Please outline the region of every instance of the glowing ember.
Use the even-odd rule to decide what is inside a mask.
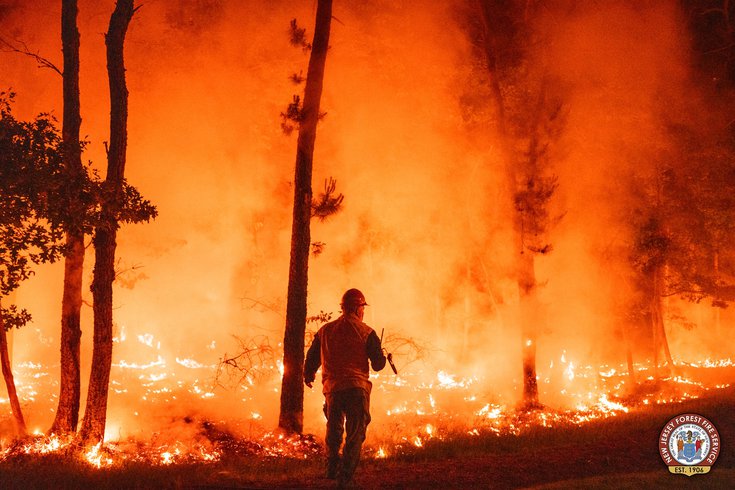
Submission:
[[[446,387],[452,387],[459,386],[459,384],[455,382],[454,377],[442,371],[437,372],[437,377],[441,386]]]
[[[499,418],[502,412],[502,407],[496,407],[490,408],[490,404],[486,404],[481,410],[477,412],[477,416],[482,416],[491,419],[495,419]]]

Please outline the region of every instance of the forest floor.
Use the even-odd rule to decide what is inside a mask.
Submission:
[[[651,406],[573,427],[555,428],[540,427],[517,435],[471,437],[464,435],[428,441],[425,445],[388,458],[363,460],[354,479],[358,488],[424,489],[429,488],[534,488],[555,489],[590,488],[735,488],[735,386],[708,391],[706,396],[688,401]],[[224,457],[218,462],[160,466],[133,464],[98,469],[59,454],[12,457],[0,462],[0,489],[180,488],[185,489],[248,488],[256,489],[277,488],[335,488],[335,483],[322,477],[324,461],[320,455],[301,459],[278,457]],[[685,413],[698,413],[713,422],[721,438],[721,454],[708,474],[691,476],[671,474],[659,455],[658,441],[662,428],[672,417]]]

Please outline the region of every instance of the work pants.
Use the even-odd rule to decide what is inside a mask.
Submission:
[[[328,464],[327,469],[328,473],[336,474],[340,461],[339,452],[345,430],[346,434],[342,454],[339,478],[343,481],[350,481],[359,462],[361,448],[366,436],[366,430],[371,418],[369,412],[369,393],[361,388],[351,388],[325,394],[326,400],[325,413],[327,417],[327,426],[326,437]]]

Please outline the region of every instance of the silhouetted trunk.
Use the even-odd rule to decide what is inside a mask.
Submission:
[[[19,435],[23,436],[27,435],[27,430],[20,405],[15,386],[13,373],[9,355],[7,335],[2,309],[0,304],[0,362],[4,379],[6,386],[10,403],[12,414],[16,424],[16,428]]]
[[[715,283],[719,289],[720,285],[720,256],[719,247],[717,247],[714,253],[713,260],[713,268]],[[716,338],[720,338],[722,334],[721,316],[721,312],[722,308],[717,305],[714,309],[714,317],[715,315],[713,333]]]
[[[477,0],[476,2],[482,27],[482,35],[483,49],[485,56],[485,62],[488,70],[490,86],[493,95],[492,100],[494,104],[497,115],[498,130],[503,140],[506,136],[505,107],[503,100],[499,77],[498,55],[498,43],[492,35],[493,29],[500,20],[493,10],[492,3],[484,0]]]
[[[537,377],[536,369],[537,317],[537,306],[536,293],[537,287],[534,266],[534,258],[531,252],[522,250],[517,258],[519,266],[518,275],[522,352],[523,393],[522,406],[526,409],[531,409],[539,406]]]
[[[513,230],[516,247],[515,264],[519,294],[519,316],[521,341],[523,388],[522,407],[528,409],[539,407],[536,365],[536,347],[539,317],[535,268],[535,251],[528,245],[529,236],[538,232],[529,232],[532,211],[517,202],[519,194],[528,191],[529,183],[539,179],[540,174],[538,158],[539,130],[545,99],[543,84],[539,93],[538,105],[524,115],[533,122],[521,132],[512,133],[513,122],[507,119],[506,101],[503,96],[501,54],[514,50],[519,40],[511,27],[513,19],[526,23],[521,3],[477,0],[476,5],[482,28],[482,46],[488,71],[492,100],[497,118],[497,130],[500,137],[510,198],[513,202]],[[527,142],[529,151],[520,156],[516,155],[513,149],[519,138]]]
[[[107,48],[107,61],[111,106],[107,176],[104,184],[105,190],[101,213],[101,224],[96,228],[93,241],[95,249],[95,263],[92,283],[94,322],[93,355],[86,408],[80,431],[80,438],[87,443],[99,443],[104,437],[112,355],[112,284],[115,278],[114,263],[118,223],[117,215],[121,201],[122,187],[126,160],[128,96],[126,84],[123,51],[125,35],[134,11],[133,0],[117,0],[105,40]]]
[[[60,388],[59,401],[55,419],[51,428],[51,433],[67,433],[75,431],[78,423],[80,400],[80,351],[81,329],[80,320],[82,301],[82,283],[84,259],[84,235],[80,225],[69,223],[67,227],[66,240],[67,250],[65,265],[62,306],[60,354]],[[77,0],[62,0],[62,17],[61,24],[64,65],[63,76],[63,94],[64,104],[62,133],[65,171],[73,178],[81,176],[85,172],[81,158],[81,148],[79,138],[81,121],[80,110],[79,77],[79,34],[77,26]],[[80,220],[84,211],[79,204],[71,202],[70,214]]]
[[[662,303],[663,293],[663,279],[664,266],[655,266],[652,272],[652,289],[650,301],[650,307],[652,327],[652,332],[654,355],[654,372],[657,377],[659,373],[658,370],[660,362],[659,356],[662,352],[671,369],[675,368],[671,355],[665,330],[664,315],[664,311]]]
[[[628,374],[631,390],[635,385],[636,381],[634,364],[633,359],[633,347],[632,345],[630,328],[627,324],[623,328],[623,333],[625,345],[626,353],[626,362],[628,370]]]
[[[301,433],[303,429],[303,372],[307,302],[308,264],[310,244],[310,227],[312,196],[311,188],[313,157],[322,88],[330,32],[332,0],[318,0],[314,37],[309,61],[303,106],[298,136],[294,188],[294,201],[286,321],[284,340],[283,376],[280,403],[279,428],[289,433]]]

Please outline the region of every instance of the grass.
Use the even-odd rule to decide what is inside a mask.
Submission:
[[[726,489],[731,489],[735,480],[735,470],[729,468],[719,469],[706,476],[706,480],[695,478],[679,477],[663,474],[659,471],[609,475],[562,481],[549,484],[534,486],[533,490],[581,490],[605,488],[626,489],[659,489],[664,490],[693,488]]]
[[[487,434],[473,436],[460,432],[429,440],[420,448],[407,444],[385,459],[364,459],[358,471],[357,482],[365,488],[537,488],[541,489],[602,488],[731,488],[735,479],[735,421],[731,414],[735,401],[735,388],[712,391],[707,397],[678,404],[658,405],[581,425],[561,425],[553,428],[533,427],[516,436]],[[330,488],[330,482],[322,478],[323,458],[312,456],[304,459],[238,455],[226,455],[218,462],[162,466],[134,463],[99,470],[67,454],[13,456],[0,463],[0,487],[4,489],[37,489],[262,488]],[[717,425],[722,441],[722,451],[710,474],[690,477],[670,474],[658,454],[657,441],[662,427],[673,416],[689,412],[700,413]]]

